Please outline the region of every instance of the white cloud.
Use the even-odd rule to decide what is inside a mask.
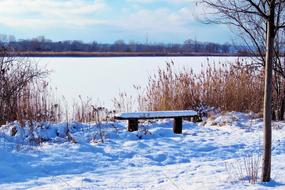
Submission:
[[[145,4],[150,3],[154,3],[159,1],[161,0],[127,0],[127,2],[134,3]]]
[[[141,36],[147,34],[156,35],[156,37],[165,36],[171,36],[175,39],[179,36],[188,36],[195,31],[193,24],[195,20],[193,16],[194,11],[193,9],[194,5],[190,5],[193,0],[123,0],[122,4],[113,3],[107,0],[0,0],[0,24],[9,26],[16,31],[23,31],[32,32],[43,31],[48,34],[55,33],[55,37],[59,33],[69,35],[65,31],[69,30],[74,33],[73,38],[78,34],[78,36],[82,35],[82,31],[89,33],[94,33],[94,35],[105,36],[111,35],[118,36]],[[148,7],[142,3],[157,3],[157,6]],[[170,4],[175,2],[175,7]],[[101,34],[103,30],[105,33]]]
[[[153,3],[163,3],[167,2],[168,3],[183,4],[188,3],[192,3],[198,0],[127,0],[127,2],[136,3],[142,4]]]
[[[142,9],[132,14],[130,14],[128,18],[122,18],[113,23],[118,27],[127,30],[140,31],[151,32],[160,33],[158,32],[177,33],[183,32],[185,33],[189,32],[189,23],[193,22],[193,18],[191,15],[191,8],[182,8],[178,10],[172,10],[165,8],[153,10]]]
[[[46,26],[73,25],[78,26],[91,25],[104,23],[107,21],[101,20],[97,20],[93,18],[86,16],[98,12],[103,11],[107,7],[103,0],[89,1],[67,0],[0,0],[0,23],[10,26],[17,26],[15,27],[24,26],[31,27],[40,26],[38,27]]]
[[[175,3],[191,3],[196,1],[198,0],[168,0],[168,2]]]
[[[120,23],[122,25],[127,25],[124,27],[137,27],[142,28],[144,27],[150,29],[165,30],[165,31],[182,29],[188,32],[187,25],[194,20],[194,16],[198,9],[193,3],[198,0],[126,0],[137,5],[136,11],[127,18]],[[152,3],[158,4],[160,8],[151,9],[147,9],[144,4],[149,4]],[[179,5],[174,8],[171,4]],[[127,23],[134,23],[132,24],[125,24]],[[198,10],[198,15],[200,12]]]

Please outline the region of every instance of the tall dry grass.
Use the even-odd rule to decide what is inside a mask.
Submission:
[[[118,112],[130,112],[135,111],[135,109],[137,101],[133,96],[129,95],[125,92],[120,92],[117,97],[113,98],[113,103],[114,109]]]
[[[5,117],[0,121],[0,125],[9,122],[18,120],[23,126],[28,120],[30,123],[37,122],[45,122],[56,123],[64,121],[70,122],[71,121],[76,121],[86,123],[97,123],[103,121],[110,120],[114,117],[115,112],[104,107],[98,106],[89,98],[84,98],[81,96],[69,107],[67,102],[64,97],[60,98],[59,97],[54,89],[44,80],[36,80],[23,87],[9,102],[9,109],[5,109],[6,113]]]
[[[259,172],[261,165],[260,166],[261,160],[261,155],[259,154],[253,154],[252,152],[252,154],[244,156],[245,157],[236,160],[232,162],[226,162],[225,164],[225,168],[229,176],[229,180],[232,182],[236,182],[240,181],[245,182],[247,181],[248,183],[255,184],[257,183],[259,176]]]
[[[21,96],[14,101],[16,101],[15,106],[13,109],[15,115],[11,118],[15,118],[15,120],[22,121],[23,124],[25,120],[26,121],[47,122],[56,123],[64,121],[69,122],[75,121],[85,123],[99,123],[99,122],[112,120],[116,112],[114,110],[110,110],[104,107],[100,106],[93,102],[91,98],[88,97],[84,98],[80,95],[78,98],[70,107],[64,97],[59,98],[54,89],[45,81],[41,81],[30,85],[25,87],[21,93]]]
[[[35,120],[49,120],[54,121],[58,120],[57,116],[58,107],[54,100],[50,99],[50,94],[48,97],[47,84],[44,80],[48,73],[48,71],[44,69],[39,68],[37,64],[31,60],[27,58],[17,57],[12,50],[7,47],[0,45],[0,124],[11,121],[18,120],[26,120],[30,119]]]
[[[49,86],[47,82],[43,81],[38,81],[28,85],[21,91],[19,95],[15,101],[13,110],[15,115],[10,118],[15,118],[15,120],[22,121],[38,121],[38,122],[42,121],[57,122],[62,121],[63,117],[63,110],[61,104],[60,99],[58,99],[56,95]]]
[[[239,111],[244,112],[248,111],[259,112],[262,110],[263,92],[263,71],[253,67],[247,66],[238,61],[230,64],[208,64],[202,68],[201,73],[195,73],[191,70],[184,69],[180,71],[175,71],[175,67],[173,62],[166,64],[166,68],[160,68],[156,74],[150,77],[143,97],[144,109],[157,111],[158,110],[192,109],[204,105],[219,108],[224,111]]]
[[[135,88],[139,91],[137,99],[128,95],[127,93],[120,93],[118,97],[113,100],[116,111],[134,111],[136,105],[141,110],[152,110],[156,111],[161,110],[195,109],[202,105],[219,108],[224,111],[239,111],[244,112],[248,111],[259,112],[262,110],[263,100],[263,71],[254,67],[250,67],[238,62],[227,64],[208,64],[202,68],[201,72],[195,73],[191,70],[183,69],[179,71],[175,70],[175,64],[172,62],[166,64],[166,68],[160,68],[156,74],[150,77],[145,90],[137,86]],[[45,81],[40,81],[27,86],[21,93],[21,97],[17,100],[16,119],[19,120],[49,121],[53,122],[66,121],[75,121],[87,123],[111,119],[115,112],[101,106],[97,106],[92,102],[91,98],[82,98],[80,95],[78,100],[72,106],[70,111],[68,106],[63,106],[62,102]]]
[[[81,96],[79,96],[79,100],[73,103],[72,107],[71,116],[71,120],[86,123],[91,123],[91,122],[95,123],[99,123],[103,121],[108,121],[113,119],[115,113],[117,113],[113,110],[110,110],[105,107],[101,106],[97,106],[96,103],[93,102],[91,98],[87,97],[88,98],[84,98]]]

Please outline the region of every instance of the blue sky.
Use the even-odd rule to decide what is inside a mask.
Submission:
[[[144,42],[148,39],[149,42],[180,43],[187,39],[196,39],[200,41],[209,41],[222,43],[231,41],[232,34],[226,26],[218,25],[207,25],[199,22],[197,18],[202,16],[200,8],[195,5],[194,0],[0,0],[0,34],[13,34],[19,39],[32,38],[38,36],[44,36],[55,41],[62,40],[81,40],[87,42],[95,41],[100,42],[113,42],[116,40],[121,39],[127,42],[133,41],[140,42]]]

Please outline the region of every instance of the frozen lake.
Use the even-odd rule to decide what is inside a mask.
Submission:
[[[166,62],[174,61],[176,69],[191,68],[196,72],[201,70],[201,63],[228,62],[238,59],[235,57],[109,57],[83,58],[61,57],[52,57],[50,58],[34,58],[42,65],[46,65],[47,69],[52,71],[50,77],[51,85],[57,89],[57,94],[60,96],[64,96],[70,104],[75,100],[78,100],[78,96],[89,97],[94,101],[108,107],[113,107],[112,99],[118,96],[119,92],[126,92],[131,95],[136,95],[136,91],[133,86],[134,85],[146,86],[149,76],[156,72],[159,67],[165,67]]]

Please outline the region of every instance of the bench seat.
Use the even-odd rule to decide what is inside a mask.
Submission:
[[[128,131],[132,132],[133,131],[137,131],[138,129],[138,120],[155,119],[159,119],[174,118],[174,122],[173,129],[174,133],[182,133],[182,122],[183,118],[193,118],[197,116],[197,112],[192,110],[180,110],[176,111],[158,111],[138,112],[128,112],[120,113],[115,115],[115,119],[120,120],[128,120]]]

